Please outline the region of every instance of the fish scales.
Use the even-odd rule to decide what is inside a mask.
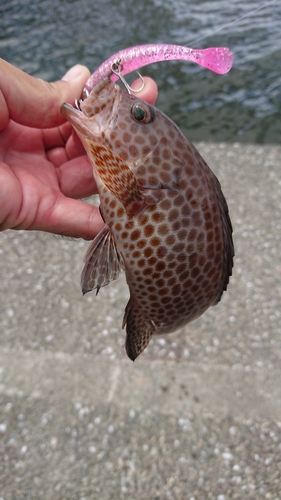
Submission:
[[[185,137],[174,123],[158,109],[131,95],[106,78],[97,84],[78,110],[67,104],[63,105],[62,112],[72,124],[82,141],[91,160],[99,193],[101,211],[105,226],[94,240],[85,257],[85,264],[81,279],[83,293],[105,286],[124,270],[131,295],[125,311],[123,325],[127,330],[126,347],[128,356],[134,360],[144,349],[153,335],[169,333],[179,328],[202,314],[208,307],[217,303],[226,288],[232,271],[234,251],[232,237],[232,228],[227,205],[218,180],[195,148]]]

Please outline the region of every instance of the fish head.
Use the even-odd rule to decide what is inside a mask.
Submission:
[[[118,109],[121,91],[120,87],[112,82],[107,78],[105,78],[96,85],[86,99],[79,103],[79,107],[75,107],[65,102],[61,107],[61,112],[73,126],[85,146],[85,141],[101,138],[105,131],[111,130],[115,126],[115,122],[118,115]]]
[[[134,160],[143,155],[143,149],[133,147],[132,140],[136,135],[145,135],[144,125],[152,125],[155,120],[158,110],[152,106],[123,90],[116,84],[112,82],[109,78],[105,78],[98,83],[84,100],[79,103],[79,108],[74,107],[69,104],[64,103],[61,108],[62,113],[72,125],[79,136],[88,154],[89,152],[89,142],[105,145],[104,146],[108,149],[125,160]],[[140,142],[147,142],[147,138],[140,140]],[[153,149],[148,146],[145,150],[146,154],[149,149]]]

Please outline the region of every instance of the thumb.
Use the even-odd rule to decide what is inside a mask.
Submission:
[[[77,65],[69,70],[62,80],[52,83],[45,82],[44,80],[37,78],[31,76],[1,59],[0,60],[0,107],[1,111],[0,122],[0,130],[3,130],[7,125],[10,118],[20,124],[32,127],[47,128],[57,126],[65,121],[60,112],[60,108],[63,102],[68,102],[73,103],[75,99],[80,97],[84,86],[90,75],[89,71],[85,66]]]

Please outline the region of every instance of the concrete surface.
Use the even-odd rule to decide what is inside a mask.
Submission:
[[[124,350],[124,332],[120,329],[128,292],[123,278],[101,290],[97,298],[93,293],[82,298],[78,283],[83,255],[89,243],[58,238],[43,233],[5,232],[0,235],[1,270],[0,339],[0,500],[40,499],[89,500],[127,499],[131,500],[198,499],[281,499],[281,182],[281,147],[216,144],[200,143],[199,149],[219,178],[228,201],[233,223],[236,252],[234,275],[222,302],[180,332],[156,339],[134,364],[127,359]]]

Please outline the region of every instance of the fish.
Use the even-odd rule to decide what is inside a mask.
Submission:
[[[100,211],[105,225],[92,242],[86,254],[81,280],[83,294],[95,289],[97,292],[124,272],[131,296],[125,309],[122,328],[126,328],[125,346],[128,357],[134,361],[144,350],[153,336],[171,333],[203,314],[209,307],[218,303],[227,287],[232,273],[234,252],[231,222],[227,204],[218,180],[195,147],[183,134],[174,122],[158,109],[124,90],[107,76],[96,84],[88,95],[76,108],[64,102],[60,111],[72,125],[82,142],[93,167],[93,172],[100,198]]]

